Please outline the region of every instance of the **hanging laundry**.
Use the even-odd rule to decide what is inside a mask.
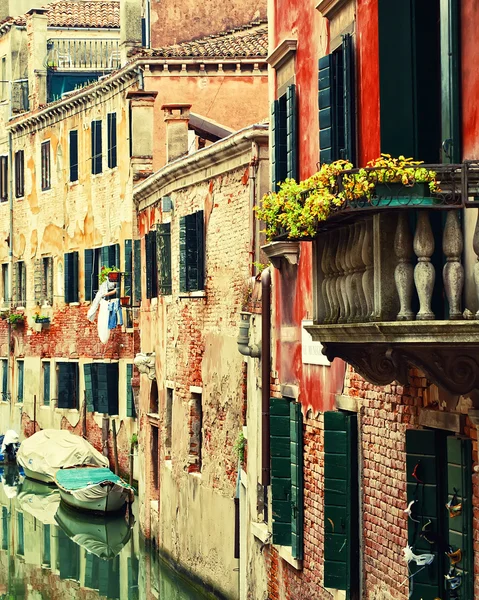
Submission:
[[[123,325],[123,320],[121,307],[119,299],[116,299],[109,301],[108,310],[109,312],[108,327],[110,330],[115,328],[119,325]]]
[[[107,344],[110,334],[110,330],[108,326],[109,320],[109,312],[108,301],[101,299],[98,317],[98,333],[100,341],[104,344]]]
[[[105,296],[111,292],[116,289],[115,283],[106,280],[101,284],[97,293],[89,309],[87,314],[87,318],[92,322],[94,321],[94,318],[100,304],[100,302]]]

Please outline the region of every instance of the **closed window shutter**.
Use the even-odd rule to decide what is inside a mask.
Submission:
[[[460,163],[461,159],[461,124],[460,79],[461,75],[460,56],[460,17],[459,10],[460,2],[456,0],[447,0],[440,3],[441,69],[441,87],[442,141],[451,140],[453,149],[447,154],[442,152],[442,162]]]
[[[85,556],[85,582],[84,584],[86,588],[94,589],[98,589],[98,580],[99,566],[101,559],[95,555],[91,553],[87,552]]]
[[[72,363],[58,363],[57,367],[58,369],[58,408],[76,408],[75,380],[74,368],[77,366]]]
[[[59,575],[62,580],[68,579],[79,580],[80,570],[80,546],[78,545],[69,538],[61,528],[57,528],[58,557],[59,565]]]
[[[84,266],[85,288],[84,292],[85,296],[85,301],[91,301],[93,298],[93,293],[94,285],[93,281],[94,263],[94,250],[90,249],[86,249],[84,253]]]
[[[204,232],[203,211],[200,211],[186,216],[186,291],[198,291],[204,289]]]
[[[294,84],[287,87],[286,100],[286,145],[287,167],[287,177],[298,180],[298,155],[297,132],[297,112],[296,91],[296,87]]]
[[[152,290],[153,286],[151,265],[153,260],[152,253],[152,239],[150,233],[145,234],[145,251],[146,273],[146,297],[151,300],[152,296]]]
[[[3,402],[8,400],[7,396],[8,384],[8,365],[7,360],[3,359],[2,362],[2,398]]]
[[[455,565],[457,573],[462,576],[462,584],[457,590],[457,598],[461,600],[467,600],[474,597],[473,509],[472,503],[473,493],[471,476],[473,472],[472,461],[472,443],[471,439],[448,436],[447,441],[447,502],[451,501],[455,495],[459,503],[462,503],[462,510],[460,515],[452,518],[446,515],[449,544],[454,551],[460,548],[462,552],[462,560]]]
[[[293,402],[290,405],[290,434],[291,456],[291,539],[292,553],[293,557],[299,560],[303,560],[303,536],[304,516],[303,493],[303,422],[302,417],[301,404]]]
[[[136,556],[132,555],[127,558],[128,582],[128,590],[127,597],[131,600],[138,600],[139,595],[138,590],[139,562]]]
[[[92,174],[97,174],[102,172],[102,123],[100,119],[96,121],[92,121],[91,128],[91,133],[92,139],[91,138],[92,147],[91,145],[92,153]]]
[[[24,553],[24,517],[23,513],[19,512],[17,514],[17,533],[18,537],[17,546],[17,553],[21,555],[25,554]]]
[[[132,283],[133,279],[132,268],[133,263],[132,260],[132,239],[127,239],[129,240],[125,240],[124,247],[125,257],[125,261],[124,272],[125,270],[124,279],[124,295],[132,297]]]
[[[79,171],[78,166],[78,131],[74,130],[69,132],[69,138],[70,166],[69,164],[70,172],[70,181],[73,182],[78,181],[78,175]]]
[[[120,268],[120,248],[119,244],[113,244],[108,247],[108,266],[111,267],[116,267]]]
[[[18,378],[17,401],[17,402],[22,403],[24,399],[24,362],[22,361],[17,361]]]
[[[104,246],[100,248],[100,254],[101,268],[110,266],[109,262],[110,256],[109,246]]]
[[[50,538],[51,534],[51,528],[49,524],[43,524],[43,543],[42,558],[42,562],[49,567],[51,566],[51,542]]]
[[[109,410],[108,393],[108,378],[107,363],[99,363],[95,365],[96,371],[97,400],[96,410],[100,413],[108,414]]]
[[[354,73],[353,50],[352,38],[351,34],[346,34],[343,38],[342,46],[343,78],[343,99],[344,121],[344,148],[341,153],[341,158],[354,163],[355,159],[355,90]]]
[[[9,540],[8,536],[9,524],[9,515],[7,507],[3,506],[2,509],[2,549],[4,550],[8,549]]]
[[[434,560],[431,565],[422,570],[415,575],[412,588],[411,600],[419,600],[423,598],[430,598],[443,597],[444,568],[443,551],[438,551],[437,545],[430,543],[420,535],[420,527],[430,520],[431,524],[429,530],[439,534],[443,538],[446,498],[440,482],[441,478],[440,471],[444,469],[444,433],[437,430],[411,430],[406,430],[407,503],[418,501],[412,506],[413,516],[421,523],[415,523],[412,519],[408,519],[408,543],[416,554],[427,553],[434,553]],[[419,478],[423,483],[418,482]]]
[[[187,285],[187,268],[186,245],[187,241],[186,228],[186,217],[184,216],[180,218],[179,229],[179,280],[180,292],[185,292],[188,290]]]
[[[133,375],[133,364],[127,364],[126,385],[127,410],[126,415],[128,417],[136,418],[136,411],[135,407],[133,394],[133,390],[131,382]]]
[[[320,163],[330,163],[336,159],[338,153],[337,148],[334,127],[335,129],[333,106],[335,101],[334,96],[333,73],[333,55],[329,54],[319,60],[319,90],[318,94],[319,114],[319,121]]]
[[[358,586],[358,573],[359,551],[358,532],[359,526],[358,495],[357,420],[356,414],[349,414],[338,411],[329,411],[324,413],[324,449],[325,453],[324,464],[324,523],[325,531],[324,554],[324,587],[345,590],[348,597],[356,597]]]
[[[291,545],[291,450],[290,427],[290,402],[282,398],[270,398],[270,437],[272,504],[272,528],[273,544]]]
[[[113,168],[117,166],[117,117],[116,113],[109,113],[108,116],[108,122],[107,120],[108,128],[108,167]]]
[[[50,379],[51,367],[49,362],[44,362],[43,365],[43,403],[46,407],[50,405]]]
[[[119,376],[118,363],[111,363],[106,365],[107,374],[108,390],[108,415],[119,415]]]
[[[86,407],[88,412],[94,412],[95,408],[94,395],[94,381],[94,375],[93,373],[95,365],[88,363],[84,365],[84,377],[85,387]]]
[[[159,293],[162,295],[170,295],[172,291],[171,254],[171,227],[170,223],[163,223],[158,225],[157,234],[157,253],[158,275],[158,283]]]
[[[142,294],[141,285],[141,266],[142,262],[141,251],[141,240],[136,238],[133,242],[134,273],[133,271],[134,279],[133,278],[134,286],[133,294],[134,298],[134,303],[138,305],[141,301]]]
[[[275,100],[272,104],[272,187],[273,191],[277,191],[280,182],[284,181],[287,175],[287,150],[286,111],[286,95],[283,95],[279,100]]]
[[[75,251],[64,255],[64,295],[66,303],[78,302],[78,252]]]

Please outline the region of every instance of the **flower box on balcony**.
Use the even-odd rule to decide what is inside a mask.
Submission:
[[[416,183],[410,186],[406,186],[399,182],[393,182],[391,183],[377,183],[375,187],[375,194],[378,199],[378,205],[397,206],[403,206],[432,205],[436,200],[430,194],[429,184],[425,183]]]

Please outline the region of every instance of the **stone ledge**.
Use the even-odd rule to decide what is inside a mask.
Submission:
[[[293,558],[290,547],[288,546],[276,546],[279,551],[279,556],[294,568],[297,570],[303,570],[303,561]]]
[[[335,398],[336,402],[336,407],[341,410],[352,412],[356,413],[359,412],[358,399],[354,397],[349,396],[342,394],[336,394]]]
[[[466,416],[467,415],[455,412],[449,412],[427,409],[428,408],[420,410],[419,415],[419,423],[421,426],[449,431],[462,434]]]
[[[263,522],[257,522],[251,521],[250,523],[251,527],[251,531],[254,536],[264,544],[268,543],[269,538],[270,540],[271,534],[269,530],[267,523]]]
[[[275,268],[280,269],[281,265],[281,259],[284,259],[292,265],[297,265],[298,263],[300,251],[300,243],[296,241],[274,241],[260,247],[261,249],[266,255],[268,257]]]

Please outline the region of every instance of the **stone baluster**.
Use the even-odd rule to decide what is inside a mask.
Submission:
[[[365,263],[363,262],[362,253],[363,243],[365,235],[365,221],[359,221],[355,223],[356,235],[356,243],[353,252],[353,261],[355,269],[353,276],[354,284],[354,289],[356,296],[357,311],[356,314],[356,321],[363,322],[367,320],[367,304],[362,284],[362,280],[365,269]]]
[[[479,211],[478,209],[476,224],[474,233],[473,238],[473,249],[477,257],[477,260],[474,266],[474,280],[476,288],[476,292],[478,303],[478,309],[475,315],[476,319],[479,319]]]
[[[353,276],[354,270],[352,256],[354,246],[355,230],[353,226],[346,227],[347,242],[345,256],[346,284],[345,289],[347,297],[347,309],[349,308],[346,315],[346,321],[349,323],[354,322],[356,314],[356,303],[353,282]]]
[[[331,308],[330,323],[336,323],[338,319],[340,311],[340,308],[337,291],[337,280],[340,274],[338,270],[336,258],[338,249],[339,239],[338,232],[333,232],[330,236],[330,247],[331,249],[330,260],[331,278],[329,282],[329,292]]]
[[[434,239],[427,210],[418,210],[418,218],[413,245],[418,262],[414,270],[414,280],[419,299],[420,307],[417,317],[418,320],[433,320],[435,316],[431,309],[431,303],[435,279],[435,269],[431,262],[431,258],[434,251]]]
[[[397,316],[397,320],[414,320],[414,314],[411,307],[412,297],[414,286],[414,268],[411,262],[413,255],[413,242],[408,220],[408,214],[404,211],[400,211],[397,224],[394,243],[394,248],[398,263],[395,269],[394,277],[400,304],[400,310]]]
[[[323,323],[330,323],[331,308],[328,290],[330,282],[330,270],[331,250],[329,244],[331,235],[324,234],[323,244],[321,256],[321,269],[323,277],[321,287],[321,301],[324,308]]]
[[[339,275],[337,281],[337,291],[340,308],[340,314],[338,320],[339,324],[346,322],[349,311],[349,304],[346,289],[346,263],[345,258],[347,246],[347,228],[342,228],[339,233],[339,238],[337,255],[337,259],[336,263]]]
[[[364,222],[364,235],[362,243],[362,261],[365,266],[365,270],[362,276],[362,287],[366,303],[366,321],[373,320],[374,316],[374,263],[372,237],[372,221],[368,220]]]
[[[446,263],[443,269],[443,278],[445,291],[449,304],[449,319],[454,320],[462,319],[461,301],[464,282],[464,269],[461,261],[461,257],[463,249],[463,240],[461,227],[457,210],[450,210],[447,214],[443,235],[443,251],[446,257]]]

